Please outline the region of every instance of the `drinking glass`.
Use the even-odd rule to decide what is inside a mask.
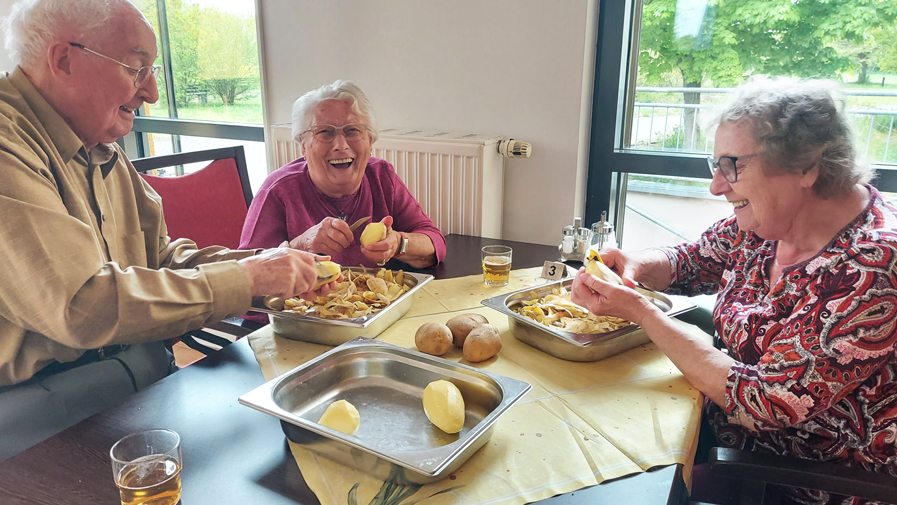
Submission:
[[[181,483],[180,474],[182,462],[179,434],[170,430],[158,429],[138,432],[128,435],[114,444],[110,451],[115,483],[120,491],[121,505],[174,505],[179,503],[181,498]]]
[[[507,246],[499,245],[482,246],[482,262],[485,284],[492,286],[503,286],[509,284],[509,273],[511,268],[512,252],[512,248]]]

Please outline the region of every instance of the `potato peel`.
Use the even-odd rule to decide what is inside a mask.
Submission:
[[[597,316],[590,313],[584,308],[573,303],[570,298],[570,294],[563,288],[554,288],[551,293],[539,298],[523,301],[521,305],[514,308],[516,312],[544,325],[557,328],[576,333],[587,333],[591,334],[609,332],[630,325],[630,321],[610,316]]]
[[[385,269],[369,272],[366,268],[360,273],[346,269],[342,271],[343,281],[339,282],[337,289],[325,296],[317,296],[313,302],[297,297],[284,300],[284,312],[320,317],[324,319],[351,319],[366,316],[380,311],[389,305],[411,288],[398,281],[405,281],[404,271],[393,272]]]

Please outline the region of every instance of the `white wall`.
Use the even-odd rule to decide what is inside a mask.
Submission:
[[[13,71],[13,65],[8,53],[3,46],[4,44],[2,35],[0,38],[0,72]],[[11,10],[12,5],[15,3],[15,0],[0,0],[0,18],[8,16]]]
[[[587,143],[597,15],[595,0],[456,0],[435,2],[416,0],[257,0],[263,40],[267,124],[289,123],[291,103],[304,92],[339,78],[353,80],[363,88],[375,107],[380,127],[404,127],[498,134],[532,142],[535,150],[531,158],[505,160],[504,239],[551,244],[560,243],[561,229],[583,211],[584,164],[587,159]]]

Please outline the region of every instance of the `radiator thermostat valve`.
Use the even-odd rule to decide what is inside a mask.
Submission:
[[[512,139],[504,139],[500,141],[498,148],[499,153],[506,157],[513,158],[527,158],[531,156],[532,152],[532,143]]]

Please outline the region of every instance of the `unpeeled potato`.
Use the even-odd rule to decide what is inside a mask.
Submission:
[[[382,223],[378,222],[374,222],[367,225],[360,236],[360,241],[363,246],[366,246],[372,243],[380,241],[385,239],[387,235],[387,227]]]
[[[494,356],[500,351],[502,344],[499,332],[497,328],[490,324],[482,324],[471,330],[464,342],[462,353],[464,358],[470,362],[479,362],[484,361]]]
[[[471,313],[469,314],[462,314],[451,318],[446,324],[452,333],[453,341],[453,345],[459,347],[463,347],[465,340],[470,332],[475,328],[483,324],[487,324],[488,320],[480,314]]]
[[[447,325],[436,323],[424,323],[417,331],[415,335],[415,343],[418,349],[422,352],[433,355],[440,356],[449,350],[452,346],[453,338],[450,330]]]

